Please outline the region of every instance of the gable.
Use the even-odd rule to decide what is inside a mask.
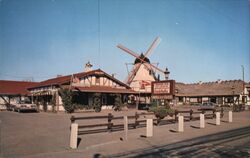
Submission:
[[[100,86],[112,87],[119,88],[129,88],[128,86],[120,81],[109,75],[104,72],[98,72],[100,73],[96,73],[81,77],[74,77],[75,79],[73,83],[72,84],[73,86],[82,87]]]

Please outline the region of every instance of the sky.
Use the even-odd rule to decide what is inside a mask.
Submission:
[[[67,75],[83,71],[85,63],[89,61],[93,64],[93,69],[99,68],[123,81],[127,75],[127,69],[125,63],[133,63],[135,58],[116,47],[119,43],[139,54],[146,51],[157,35],[161,38],[161,42],[149,57],[151,63],[159,63],[159,67],[163,69],[168,68],[170,72],[170,78],[179,82],[190,83],[201,81],[231,80],[243,78],[243,65],[245,81],[250,81],[250,27],[249,0],[243,0],[129,0],[33,0],[0,0],[0,80],[29,80],[40,81],[61,75]]]

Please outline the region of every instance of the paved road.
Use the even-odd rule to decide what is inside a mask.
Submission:
[[[223,157],[246,158],[250,158],[250,127],[242,128],[225,132],[221,132],[221,133],[204,136],[193,139],[183,141],[163,146],[156,146],[152,148],[142,149],[144,150],[136,150],[122,153],[114,155],[104,156],[107,157],[123,157],[127,158],[130,157],[139,158],[141,157],[145,158],[178,157]]]

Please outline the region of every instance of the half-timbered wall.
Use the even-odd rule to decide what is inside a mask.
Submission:
[[[112,87],[121,88],[125,89],[126,88],[122,86],[110,79],[106,77],[91,76],[87,76],[89,77],[80,78],[80,86],[107,86]]]

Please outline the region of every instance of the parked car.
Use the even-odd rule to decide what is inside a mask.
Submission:
[[[143,103],[139,103],[138,108],[138,110],[149,110],[150,104]]]
[[[14,111],[20,112],[27,111],[31,111],[38,112],[38,108],[37,108],[36,104],[32,104],[28,101],[17,101],[17,103],[13,104]]]
[[[205,102],[201,104],[199,108],[199,110],[211,110],[216,109],[217,106],[218,108],[218,105],[214,103],[210,102]]]

